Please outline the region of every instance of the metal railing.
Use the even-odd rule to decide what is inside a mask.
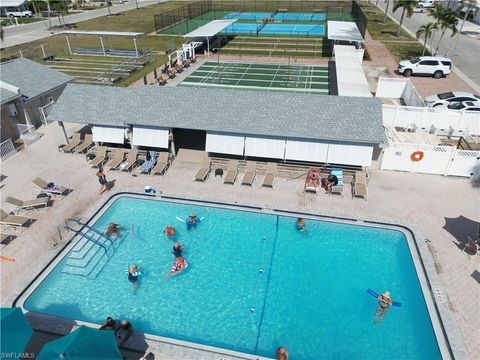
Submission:
[[[17,124],[17,127],[19,131],[20,135],[20,137],[26,146],[30,145],[31,144],[36,141],[44,135],[41,133],[36,132],[36,129],[34,125],[22,124]]]
[[[13,155],[17,152],[15,148],[11,139],[7,139],[0,144],[1,160],[4,160]]]

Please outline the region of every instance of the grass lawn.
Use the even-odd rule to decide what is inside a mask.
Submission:
[[[39,21],[42,19],[33,17],[32,18],[24,17],[19,17],[17,18],[18,24],[24,24],[31,23]],[[14,25],[16,24],[14,19],[10,20],[10,18],[1,18],[0,21],[0,25],[5,26]]]
[[[373,39],[381,41],[398,60],[402,60],[414,57],[422,54],[423,46],[419,43],[404,30],[402,28],[399,37],[395,36],[398,30],[398,25],[389,18],[387,17],[386,23],[383,24],[384,13],[374,5],[361,2],[359,4],[368,20],[368,30]],[[427,50],[426,55],[429,55]]]

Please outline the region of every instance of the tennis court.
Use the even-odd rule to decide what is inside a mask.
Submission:
[[[245,23],[235,23],[230,25],[221,32],[223,34],[246,34],[254,36],[255,35],[271,35],[276,36],[280,35],[301,36],[323,36],[325,33],[325,29],[324,25],[312,24],[267,24]]]
[[[179,86],[220,87],[227,88],[259,90],[289,91],[322,94],[327,95],[329,91],[328,70],[327,65],[297,65],[275,64],[242,63],[234,62],[205,62],[182,82]]]
[[[267,18],[272,18],[276,21],[299,21],[303,22],[320,21],[325,21],[325,13],[301,13],[297,12],[279,13],[257,12],[233,12],[223,17],[226,19],[251,20],[259,20]]]

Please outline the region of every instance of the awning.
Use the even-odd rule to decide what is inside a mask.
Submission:
[[[327,157],[329,144],[305,139],[299,140],[293,140],[287,139],[286,143],[285,158],[286,160],[305,161],[319,162],[326,163],[327,161]]]
[[[235,155],[239,155],[243,156],[244,152],[245,136],[240,134],[230,134],[218,132],[207,132],[206,141],[206,151],[209,152],[227,154]]]
[[[114,127],[92,126],[92,136],[94,142],[102,142],[111,143],[124,144],[125,134],[125,128]]]
[[[285,139],[277,137],[264,137],[247,135],[245,143],[245,156],[262,157],[266,158],[270,158],[283,159],[285,150]]]
[[[214,20],[210,22],[183,36],[185,38],[211,37],[215,35],[221,31],[225,28],[237,21],[237,19],[222,19],[220,20]]]
[[[330,21],[328,21],[328,40],[336,40],[358,42],[363,42],[364,40],[355,22]]]
[[[153,128],[133,126],[132,145],[160,148],[164,148],[168,149],[169,128]]]
[[[338,92],[338,96],[368,97],[372,97],[368,82],[363,69],[361,62],[357,53],[357,49],[353,46],[343,45],[335,45],[334,48],[337,80]]]

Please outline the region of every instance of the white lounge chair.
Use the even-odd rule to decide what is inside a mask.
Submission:
[[[155,175],[158,174],[162,175],[170,164],[169,156],[169,152],[161,152],[158,157],[157,162],[155,166],[151,171],[151,175]]]
[[[247,161],[247,164],[245,173],[242,180],[242,185],[247,185],[252,186],[254,179],[256,175],[256,163],[251,161]]]
[[[15,229],[20,228],[21,228],[28,223],[31,219],[27,217],[14,215],[10,215],[7,213],[2,209],[0,209],[1,213],[0,214],[0,224],[5,226],[9,226]]]
[[[262,186],[269,187],[273,188],[275,177],[276,179],[277,165],[278,164],[269,162],[267,164],[266,174],[262,183]]]
[[[224,183],[227,184],[234,184],[235,181],[238,174],[238,160],[230,160],[229,163],[228,169],[224,179]]]
[[[19,199],[10,196],[5,199],[6,202],[11,204],[17,207],[15,211],[16,214],[18,214],[20,210],[38,210],[38,207],[44,206],[42,207],[47,208],[49,200],[49,197],[43,197],[35,199],[23,201]]]
[[[54,195],[66,195],[67,192],[69,192],[69,188],[62,186],[56,184],[48,183],[44,180],[38,177],[31,181],[43,192],[48,193]]]
[[[195,181],[205,181],[211,169],[211,159],[207,156],[206,155],[202,162],[202,164],[200,168],[197,172],[195,176]]]

